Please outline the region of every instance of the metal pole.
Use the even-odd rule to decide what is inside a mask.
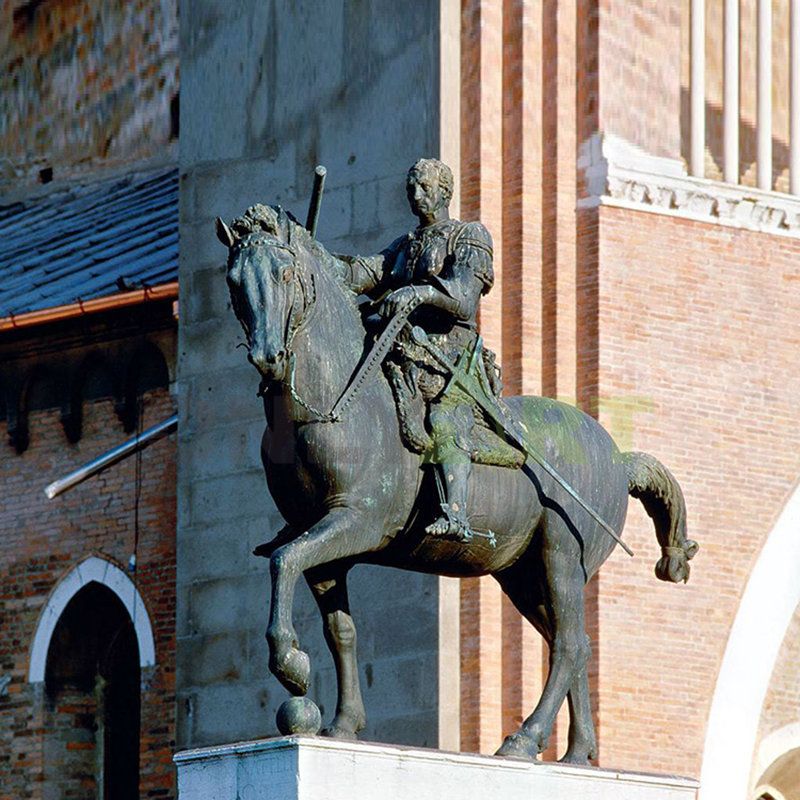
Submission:
[[[142,449],[173,432],[177,429],[178,418],[177,414],[172,416],[92,460],[66,476],[48,485],[44,491],[48,498],[52,499]]]
[[[316,238],[316,233],[320,210],[321,202],[327,170],[324,166],[318,165],[315,169],[314,181],[307,219],[306,226],[312,237]]]

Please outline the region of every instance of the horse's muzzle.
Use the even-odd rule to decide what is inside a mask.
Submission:
[[[282,380],[285,376],[288,363],[288,359],[286,351],[282,350],[272,357],[269,357],[252,351],[248,353],[248,359],[253,366],[258,370],[262,377],[268,380]]]

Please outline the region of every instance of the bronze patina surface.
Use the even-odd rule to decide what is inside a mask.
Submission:
[[[452,173],[442,162],[424,158],[409,170],[406,190],[419,226],[373,257],[332,255],[281,208],[255,205],[229,225],[218,220],[217,236],[229,249],[227,278],[234,310],[245,332],[249,360],[259,370],[267,427],[261,448],[269,489],[288,525],[256,553],[270,558],[272,593],[269,625],[270,669],[294,696],[306,695],[311,665],[291,623],[295,582],[304,575],[319,606],[338,677],[338,707],[323,735],[353,739],[366,722],[358,675],[355,628],[348,604],[346,577],[354,563],[370,563],[451,576],[493,575],[517,608],[544,637],[550,648],[550,671],[540,701],[521,727],[501,745],[498,754],[534,759],[545,748],[559,707],[569,697],[570,725],[566,762],[586,763],[597,753],[587,677],[589,642],[585,632],[583,588],[619,542],[630,495],[640,499],[653,519],[662,553],[655,570],[661,580],[685,582],[697,544],[686,538],[685,504],[678,482],[660,462],[645,453],[621,452],[598,422],[574,407],[543,397],[501,397],[500,371],[491,352],[482,346],[475,323],[480,300],[493,284],[491,235],[482,224],[449,219]]]

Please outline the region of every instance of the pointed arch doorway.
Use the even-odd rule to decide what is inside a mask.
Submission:
[[[139,755],[142,667],[151,667],[154,661],[153,636],[144,606],[134,584],[117,566],[95,556],[79,565],[57,586],[41,616],[32,650],[29,677],[43,683],[43,773],[45,794],[74,797],[80,800],[133,800],[139,797]]]

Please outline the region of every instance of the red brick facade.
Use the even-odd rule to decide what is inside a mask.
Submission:
[[[90,174],[100,168],[124,167],[151,157],[163,158],[167,150],[177,144],[178,104],[178,29],[176,0],[155,3],[150,0],[38,0],[20,1],[0,5],[0,43],[5,67],[0,74],[0,86],[4,123],[0,130],[0,188],[16,192],[21,186]]]
[[[752,567],[800,475],[796,406],[800,383],[796,366],[800,339],[800,242],[796,239],[583,201],[589,194],[579,159],[583,148],[597,133],[613,133],[651,155],[679,159],[687,150],[685,59],[688,3],[575,0],[494,3],[465,0],[462,18],[462,217],[483,219],[494,233],[500,279],[482,310],[482,327],[488,343],[502,354],[507,393],[546,393],[577,402],[602,420],[622,448],[650,451],[672,469],[687,495],[690,535],[702,545],[688,586],[659,584],[652,571],[658,552],[651,521],[633,499],[624,536],[638,556],[632,560],[618,550],[587,589],[587,619],[594,650],[590,674],[602,766],[700,776],[709,711],[728,636]],[[546,655],[490,580],[465,582],[462,591],[462,747],[489,752],[529,714],[541,688]],[[774,728],[773,718],[800,720],[800,697],[786,665],[776,668],[761,729]],[[563,753],[566,733],[563,714],[546,759]],[[708,157],[712,161],[720,131],[709,126]],[[777,87],[775,119],[784,119],[786,102],[780,95]],[[786,31],[782,11],[777,16],[776,40]],[[783,652],[794,652],[789,629]],[[791,707],[775,711],[778,696]]]
[[[83,693],[70,702],[69,695],[59,695],[56,708],[49,701],[42,683],[29,683],[30,651],[42,612],[56,584],[87,557],[96,555],[125,569],[134,547],[134,463],[130,458],[51,502],[43,494],[43,486],[126,439],[110,399],[84,405],[84,436],[76,446],[67,443],[57,409],[34,412],[30,418],[31,441],[27,450],[19,456],[6,445],[0,459],[4,499],[0,523],[0,671],[10,679],[6,696],[0,696],[0,799],[42,798],[43,784],[72,785],[77,797],[94,796],[93,770],[80,766],[81,754],[89,752],[85,762],[93,766],[96,746],[91,728],[92,700]],[[174,775],[171,761],[174,743],[175,597],[175,444],[168,438],[143,451],[141,496],[139,510],[140,534],[135,582],[147,610],[156,645],[156,666],[144,672],[141,698],[140,797],[174,797]],[[152,425],[175,412],[175,402],[168,391],[161,389],[145,395],[144,425]],[[46,749],[46,738],[59,738],[53,726],[63,725],[63,756]]]

